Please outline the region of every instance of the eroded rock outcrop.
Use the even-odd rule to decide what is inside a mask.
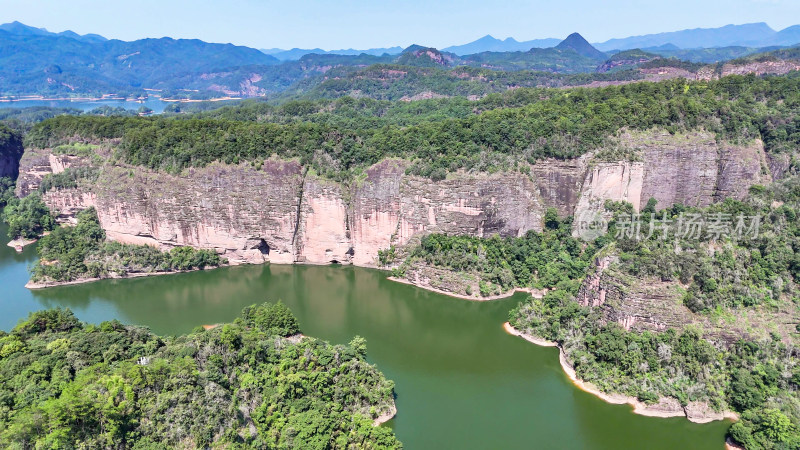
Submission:
[[[93,205],[109,238],[125,242],[154,245],[163,248],[184,245],[214,249],[233,263],[352,263],[362,266],[375,265],[378,251],[394,245],[401,246],[426,233],[519,236],[530,230],[539,230],[547,207],[556,207],[562,216],[600,210],[607,199],[628,201],[638,208],[654,196],[664,208],[676,202],[702,206],[724,197],[743,197],[751,184],[766,181],[770,169],[759,141],[745,147],[717,143],[709,132],[674,136],[662,131],[623,134],[615,144],[633,156],[618,162],[601,157],[604,150],[572,160],[541,160],[524,171],[489,174],[457,173],[437,182],[406,174],[407,161],[389,159],[366,169],[365,176],[348,183],[336,183],[310,173],[296,161],[268,160],[259,166],[214,164],[173,175],[107,161],[103,162],[96,183],[83,182],[77,189],[50,190],[44,198],[67,222],[79,210]],[[98,161],[53,153],[46,149],[34,149],[24,153],[17,195],[26,195],[36,189],[45,175]]]
[[[638,281],[634,283],[626,277],[621,276],[612,267],[616,260],[613,256],[605,256],[595,261],[595,270],[583,282],[576,298],[581,306],[601,309],[605,321],[616,323],[627,330],[638,330],[663,331],[668,328],[677,328],[694,321],[693,313],[683,305],[677,283],[671,283],[654,280]]]
[[[741,330],[754,328],[754,323],[747,323],[748,318],[742,318],[742,322],[735,326],[723,320],[713,319],[708,315],[693,313],[684,303],[685,286],[678,280],[665,281],[654,277],[633,277],[624,273],[618,266],[618,258],[613,255],[605,255],[595,260],[593,270],[583,281],[575,299],[582,306],[599,311],[603,322],[617,324],[626,330],[661,332],[670,329],[683,329],[688,325],[693,325],[703,330],[704,334],[718,342],[730,345],[742,337]],[[715,412],[703,409],[703,404],[687,407],[686,414],[690,418],[694,417],[700,422],[718,419]]]

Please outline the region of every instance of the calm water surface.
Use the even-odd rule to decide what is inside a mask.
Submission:
[[[29,100],[10,102],[0,102],[0,109],[7,108],[24,108],[28,107],[41,106],[63,108],[74,108],[86,112],[105,105],[113,107],[122,107],[127,110],[138,110],[141,106],[145,106],[153,110],[154,113],[158,114],[162,113],[164,108],[171,103],[163,101],[156,97],[150,97],[142,102],[118,100],[83,101],[59,100]]]
[[[0,248],[0,328],[8,330],[31,311],[57,306],[70,307],[82,320],[94,322],[116,318],[126,323],[147,325],[158,334],[186,333],[196,326],[233,320],[245,305],[282,299],[298,317],[303,333],[341,344],[360,334],[368,341],[368,359],[396,382],[398,416],[388,423],[408,449],[722,449],[728,423],[693,424],[682,418],[660,419],[633,415],[628,405],[609,405],[573,386],[560,368],[556,349],[538,347],[505,333],[501,327],[509,312],[523,298],[522,294],[503,301],[473,302],[450,298],[386,280],[383,272],[361,268],[265,265],[223,268],[211,271],[127,280],[107,280],[90,284],[61,287],[32,292],[24,288],[30,266],[36,260],[34,247],[19,255],[3,244]],[[0,225],[0,242],[7,242],[5,226]]]

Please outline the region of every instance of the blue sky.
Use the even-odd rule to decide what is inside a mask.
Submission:
[[[82,34],[93,32],[112,38],[130,40],[149,37],[197,38],[212,42],[228,42],[260,48],[370,48],[417,43],[440,48],[468,42],[487,34],[500,38],[511,36],[521,40],[550,37],[562,38],[576,30],[592,42],[601,42],[610,38],[699,27],[715,27],[733,23],[765,22],[777,30],[800,22],[800,0],[553,0],[513,1],[361,0],[303,1],[225,0],[0,0],[0,22],[18,21],[53,31],[73,30]]]

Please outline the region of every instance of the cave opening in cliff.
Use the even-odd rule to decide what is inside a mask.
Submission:
[[[257,248],[258,248],[262,255],[267,255],[267,257],[270,253],[270,247],[268,243],[263,239],[261,239],[259,244]]]

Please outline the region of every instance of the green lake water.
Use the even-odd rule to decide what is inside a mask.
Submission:
[[[408,449],[722,449],[728,421],[699,425],[682,418],[659,419],[634,415],[627,405],[610,405],[574,387],[559,366],[556,348],[541,348],[505,333],[502,327],[510,309],[525,297],[520,294],[502,301],[476,302],[456,299],[386,280],[382,271],[344,266],[297,266],[275,265],[229,267],[210,271],[125,280],[113,280],[34,291],[25,290],[29,267],[36,259],[34,247],[17,254],[7,245],[5,225],[0,230],[0,329],[8,330],[31,311],[58,306],[71,308],[83,321],[96,322],[116,318],[126,323],[146,325],[159,334],[186,333],[198,325],[232,321],[245,305],[281,299],[298,317],[303,333],[335,343],[346,343],[358,334],[368,339],[368,358],[396,383],[398,415],[384,426],[391,426]]]

